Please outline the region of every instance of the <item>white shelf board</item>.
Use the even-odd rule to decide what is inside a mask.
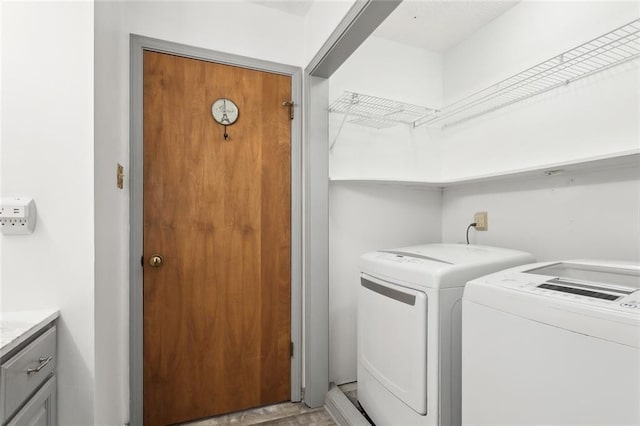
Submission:
[[[351,182],[406,185],[433,188],[445,188],[486,182],[511,181],[515,179],[522,180],[547,176],[612,169],[636,167],[640,170],[640,149],[636,149],[609,154],[601,155],[574,160],[518,169],[513,169],[496,173],[443,179],[410,179],[379,177],[372,176],[366,177],[329,177],[330,182]]]

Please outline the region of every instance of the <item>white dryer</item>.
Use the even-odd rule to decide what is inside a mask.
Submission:
[[[465,282],[477,277],[517,265],[534,262],[532,255],[520,251],[482,246],[450,244],[429,244],[367,253],[360,260],[361,280],[358,296],[358,364],[357,369],[358,401],[377,426],[394,425],[460,425],[461,299]]]
[[[467,284],[463,299],[462,420],[464,425],[640,425],[640,265],[622,262],[564,261],[521,266],[476,279]]]

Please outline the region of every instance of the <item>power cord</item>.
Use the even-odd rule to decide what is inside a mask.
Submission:
[[[468,246],[469,244],[469,231],[471,227],[474,227],[478,224],[474,222],[474,223],[469,224],[466,231],[466,242]]]

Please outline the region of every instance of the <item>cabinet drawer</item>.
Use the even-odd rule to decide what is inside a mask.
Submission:
[[[0,422],[3,422],[14,413],[17,408],[26,401],[31,394],[47,379],[54,370],[56,361],[56,327],[55,325],[6,362],[0,368],[0,389],[3,395],[3,407]]]

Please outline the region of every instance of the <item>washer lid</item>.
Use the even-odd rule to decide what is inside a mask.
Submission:
[[[640,264],[633,264],[626,262],[605,262],[574,260],[559,262],[550,262],[516,267],[472,280],[467,284],[462,301],[472,302],[538,322],[634,347],[640,348]]]
[[[532,274],[545,276],[568,283],[583,283],[588,285],[601,286],[608,288],[615,289],[628,294],[636,290],[640,289],[640,266],[624,262],[600,262],[580,260],[575,260],[571,261],[563,261],[536,267],[522,271],[526,274]]]

